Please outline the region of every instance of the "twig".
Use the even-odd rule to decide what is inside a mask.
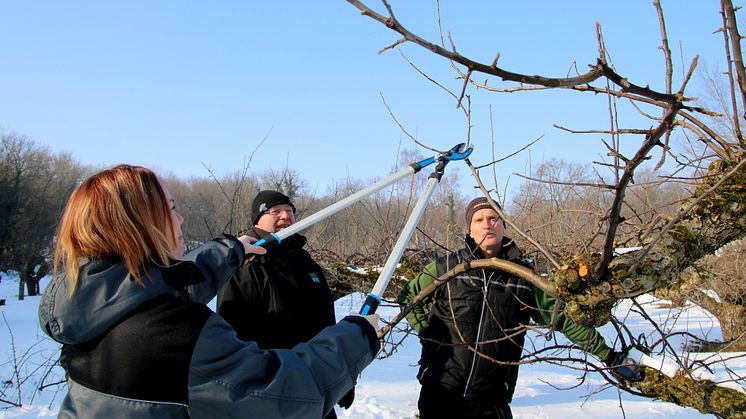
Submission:
[[[488,166],[493,165],[508,159],[529,148],[531,146],[536,143],[544,137],[544,135],[541,136],[532,141],[519,149],[501,158],[479,166],[475,166],[475,169],[478,170]],[[494,157],[494,147],[493,149],[493,159]]]
[[[732,86],[733,80],[732,68],[736,67],[737,81],[741,96],[740,100],[741,104],[746,103],[746,73],[741,46],[741,37],[738,31],[734,7],[731,0],[721,0],[724,25],[724,29],[723,33],[726,41],[726,46],[725,50],[728,57],[729,78]],[[734,127],[739,143],[743,146],[745,145],[744,138],[740,128],[740,124],[739,117],[735,117],[738,113],[738,101],[735,97],[734,87],[731,87],[732,103],[732,107],[734,116],[733,121]],[[734,56],[732,61],[730,55],[731,48]],[[730,48],[728,48],[728,38],[730,38]],[[746,112],[740,116],[746,117]]]
[[[398,120],[391,109],[387,103],[383,94],[380,94],[382,100],[391,117],[399,127],[402,132],[408,137],[416,144],[428,150],[438,153],[443,153],[443,151],[438,150],[431,147],[427,146],[419,141],[411,134],[410,134]]]
[[[546,184],[559,185],[581,187],[586,187],[602,189],[613,190],[615,189],[615,186],[606,184],[591,183],[571,182],[554,181],[534,178],[518,173],[512,173],[519,177],[523,178],[527,180]]]

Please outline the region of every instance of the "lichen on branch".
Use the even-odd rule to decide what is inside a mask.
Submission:
[[[583,277],[579,274],[584,258],[591,260],[592,256],[579,256],[564,269],[554,273],[552,279],[557,286],[557,297],[566,302],[565,312],[573,321],[590,326],[598,327],[610,319],[610,311],[615,301],[625,298],[630,298],[676,284],[681,273],[699,259],[714,252],[725,245],[746,235],[746,167],[741,160],[729,162],[719,160],[710,165],[707,176],[699,184],[693,198],[681,205],[680,214],[668,228],[661,230],[658,235],[641,250],[614,257],[610,262],[604,276],[598,279],[591,276]]]

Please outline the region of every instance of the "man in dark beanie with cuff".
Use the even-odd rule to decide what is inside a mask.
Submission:
[[[237,332],[239,338],[245,341],[255,341],[261,349],[291,348],[300,343],[308,341],[324,328],[336,323],[333,298],[322,269],[304,248],[307,239],[298,233],[284,239],[277,245],[269,249],[265,255],[258,256],[249,264],[244,264],[218,294],[217,311]],[[252,203],[252,216],[253,227],[247,234],[258,239],[286,228],[294,223],[296,208],[289,198],[279,191],[264,190],[258,193]],[[337,403],[344,408],[349,408],[354,398],[354,387]],[[333,409],[325,418],[337,418]]]
[[[418,403],[420,418],[512,418],[510,404],[516,385],[519,365],[527,326],[532,321],[545,326],[551,323],[555,299],[523,279],[497,269],[474,269],[458,275],[441,286],[407,315],[407,320],[419,335],[422,347],[418,378],[422,386]],[[466,235],[464,248],[433,261],[416,277],[404,286],[399,295],[399,301],[403,306],[413,300],[419,292],[456,265],[478,259],[499,258],[530,267],[522,258],[522,254],[514,242],[505,236],[505,224],[484,196],[470,201],[465,210]],[[555,319],[554,327],[577,345],[604,361],[617,378],[630,381],[642,379],[640,366],[626,363],[626,355],[609,348],[597,330],[570,322],[561,312]]]

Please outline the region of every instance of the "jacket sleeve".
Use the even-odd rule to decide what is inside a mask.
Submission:
[[[208,242],[190,252],[183,257],[182,261],[194,263],[206,280],[188,287],[189,295],[193,301],[206,304],[216,297],[218,291],[228,280],[235,271],[240,267],[244,260],[244,247],[234,236],[224,235]]]
[[[438,276],[436,262],[434,261],[426,266],[424,270],[402,288],[398,296],[398,300],[400,304],[405,305],[414,300],[421,290],[430,285]],[[430,296],[417,305],[408,313],[406,317],[409,323],[420,336],[429,325],[428,314],[432,299]]]
[[[611,350],[606,343],[603,337],[596,329],[588,327],[575,323],[566,317],[560,307],[555,322],[555,328],[566,336],[569,340],[578,345],[586,351],[594,355],[601,360],[606,359]],[[533,297],[535,310],[532,311],[532,319],[541,325],[549,325],[552,320],[552,315],[556,299],[540,290],[538,287],[534,287]]]
[[[374,330],[362,317],[346,318],[334,325],[327,327],[307,343],[298,344],[293,349],[260,350],[254,342],[241,342],[227,323],[219,315],[212,315],[204,326],[194,350],[190,366],[189,384],[190,414],[194,417],[258,417],[297,418],[324,417],[334,406],[354,385],[357,377],[372,360],[380,345]]]

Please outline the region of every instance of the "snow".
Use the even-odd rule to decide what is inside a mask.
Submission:
[[[642,247],[616,247],[614,251],[614,255],[617,256],[622,255],[636,251],[642,250]]]
[[[40,297],[27,297],[22,301],[17,300],[18,279],[5,274],[0,281],[0,299],[6,298],[6,305],[0,307],[0,418],[22,418],[53,417],[66,391],[64,384],[52,385],[38,391],[40,384],[52,384],[63,379],[62,369],[52,366],[58,355],[58,345],[46,337],[38,328],[37,309]],[[598,373],[583,371],[580,364],[558,365],[537,361],[521,366],[517,388],[511,407],[516,418],[646,418],[676,416],[680,418],[715,417],[700,414],[696,410],[628,394],[608,385]],[[420,349],[416,336],[405,336],[399,329],[391,340],[402,343],[396,347],[393,354],[383,359],[376,359],[362,374],[357,384],[355,402],[349,410],[336,409],[341,418],[377,419],[412,418],[416,415],[419,384],[415,378]],[[623,320],[634,336],[645,334],[650,342],[657,340],[654,330],[639,312],[641,308],[667,332],[684,331],[713,340],[721,339],[719,325],[710,314],[693,304],[680,308],[668,308],[667,302],[647,296],[637,298],[638,307],[630,301],[621,302],[615,309],[615,315]],[[733,382],[734,377],[746,375],[746,357],[743,353],[691,354],[691,359],[710,359],[720,355],[726,359],[728,369],[722,367],[709,372],[715,379],[743,388],[744,380]],[[360,309],[363,299],[363,294],[352,294],[337,300],[336,311],[339,318]],[[526,347],[548,345],[541,331],[528,333]],[[394,306],[383,304],[377,311],[386,320],[396,315],[399,309]],[[677,335],[668,340],[678,350],[686,343],[686,335]],[[611,324],[599,329],[611,345],[615,334]],[[583,358],[583,352],[573,351],[573,357]],[[13,407],[7,402],[22,403],[23,407]],[[389,343],[384,348],[390,352],[393,346]],[[564,342],[562,335],[558,334],[557,339]]]

